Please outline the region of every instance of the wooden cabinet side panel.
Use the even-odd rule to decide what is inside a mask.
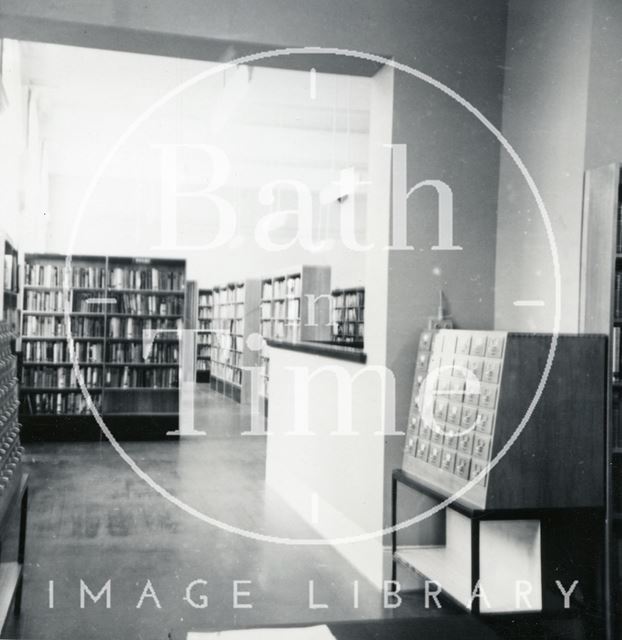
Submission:
[[[300,313],[301,319],[301,340],[328,342],[331,338],[330,313],[331,283],[331,269],[327,266],[303,266],[301,272],[302,282],[301,309]],[[312,318],[309,312],[310,308],[308,295],[313,295],[311,299],[314,304],[314,313]]]
[[[604,336],[562,336],[558,340],[552,367],[540,398],[523,430],[501,460],[490,473],[486,508],[528,508],[603,507],[605,503],[605,456],[607,360],[606,356],[607,342]],[[551,335],[508,334],[493,446],[493,458],[514,434],[534,397],[544,371],[551,343]]]

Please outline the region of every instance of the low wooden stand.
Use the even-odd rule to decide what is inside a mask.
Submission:
[[[392,579],[396,581],[397,563],[425,578],[441,585],[444,596],[474,614],[497,615],[501,614],[522,615],[529,614],[536,615],[553,614],[565,617],[586,613],[595,618],[602,616],[603,542],[604,509],[599,508],[547,509],[476,509],[454,501],[450,506],[439,512],[434,517],[442,518],[447,526],[450,520],[460,519],[462,542],[455,554],[443,534],[435,546],[398,546],[396,529],[392,533]],[[499,551],[482,544],[481,533],[482,522],[495,523],[504,521],[527,526],[523,527],[522,534],[537,553],[530,561],[537,560],[537,570],[531,573],[538,577],[539,583],[534,590],[534,599],[539,590],[541,606],[526,609],[493,607],[482,612],[480,605],[481,597],[471,597],[479,588],[486,590],[482,574],[482,554],[487,553],[502,563],[512,562],[510,557],[498,557]],[[392,475],[392,500],[391,523],[394,528],[397,523],[397,492],[399,484],[441,502],[448,498],[444,495],[397,468]],[[559,579],[566,590],[576,578],[580,586],[572,596],[570,609],[564,609],[562,592],[555,592],[555,580]],[[569,548],[578,554],[568,571],[563,569],[568,563]],[[512,565],[522,571],[526,562],[520,559]]]
[[[12,517],[15,513],[15,509],[19,507],[19,531],[17,561],[0,561],[0,630],[4,629],[7,622],[12,603],[14,607],[14,615],[19,616],[21,609],[21,605],[23,582],[23,569],[25,558],[25,549],[27,522],[28,498],[28,475],[24,473],[19,481],[14,482],[11,493],[1,500],[0,509],[0,545],[4,540],[10,526]]]

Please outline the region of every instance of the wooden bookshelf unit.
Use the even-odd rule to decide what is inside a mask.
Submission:
[[[340,289],[333,290],[331,297],[331,317],[332,339],[334,343],[364,349],[364,326],[365,292],[363,287],[358,288]]]
[[[178,421],[179,331],[182,327],[185,298],[185,260],[90,256],[72,256],[70,273],[66,273],[66,256],[46,254],[26,254],[24,270],[21,391],[21,417],[28,436],[54,437],[68,431],[71,436],[87,436],[86,423],[100,431],[94,421],[83,419],[91,414],[88,403],[80,388],[73,364],[77,364],[92,401],[108,425],[116,431],[135,431],[140,438],[140,430],[131,428],[140,423],[144,436],[176,429]],[[66,304],[69,310],[74,353],[70,352],[65,323]],[[65,276],[69,290],[68,297],[63,286]]]
[[[210,363],[211,357],[212,335],[213,301],[213,291],[210,289],[199,289],[198,298],[198,303],[196,343],[196,382],[210,382]]]
[[[331,342],[330,311],[330,288],[331,272],[328,266],[305,266],[292,268],[280,275],[261,279],[261,297],[260,332],[264,340],[260,361],[261,369],[261,378],[260,393],[267,407],[269,374],[269,358],[266,340],[277,340],[291,342],[309,341],[314,342]]]
[[[622,630],[622,557],[622,371],[621,367],[622,345],[620,334],[622,327],[622,163],[613,163],[586,172],[584,188],[583,225],[581,262],[580,329],[585,332],[599,332],[609,336],[609,362],[607,408],[609,425],[606,451],[607,461],[607,547],[609,554],[608,570],[609,638],[619,637]]]
[[[258,280],[250,279],[243,282],[233,283],[213,287],[211,291],[212,300],[211,315],[207,309],[208,323],[211,328],[207,334],[210,344],[209,358],[210,376],[210,383],[213,388],[238,402],[249,403],[251,396],[251,372],[244,367],[257,367],[259,352],[249,348],[248,337],[259,332],[259,300],[260,284]]]

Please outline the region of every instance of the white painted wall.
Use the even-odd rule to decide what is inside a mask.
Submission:
[[[368,372],[360,376],[352,386],[352,397],[348,399],[346,390],[353,377],[365,370],[363,365],[309,354],[274,348],[270,350],[270,401],[266,475],[268,486],[275,491],[326,539],[350,538],[382,530],[383,509],[382,505],[384,438],[375,433],[381,423],[381,391],[374,373]],[[364,576],[378,586],[382,580],[382,537],[378,536],[366,541],[340,545],[338,549]],[[343,410],[352,410],[352,426],[357,435],[343,436],[333,434],[345,424],[338,419],[340,405]],[[313,377],[311,383],[303,386],[298,396],[294,370],[302,371],[301,375]],[[295,427],[309,430],[310,435],[291,435]],[[336,375],[343,376],[344,386],[338,385]],[[308,395],[304,403],[305,389]]]
[[[20,43],[6,38],[3,43],[2,83],[8,103],[0,115],[0,225],[20,251],[26,240],[33,251],[43,247],[47,228],[48,188],[48,174],[45,144],[41,137],[38,95],[29,89],[23,78],[23,58]]]
[[[3,48],[2,73],[1,80],[8,103],[0,114],[0,227],[17,242],[19,217],[24,205],[24,181],[22,173],[26,147],[26,121],[25,117],[24,92],[21,81],[21,62],[18,42],[4,39]]]

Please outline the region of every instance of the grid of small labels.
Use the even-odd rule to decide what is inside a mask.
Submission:
[[[416,367],[414,394],[406,441],[405,454],[465,481],[476,477],[490,461],[496,410],[504,355],[505,336],[483,332],[441,331],[436,333],[425,332],[421,335]],[[481,486],[486,486],[487,475],[480,480]]]

